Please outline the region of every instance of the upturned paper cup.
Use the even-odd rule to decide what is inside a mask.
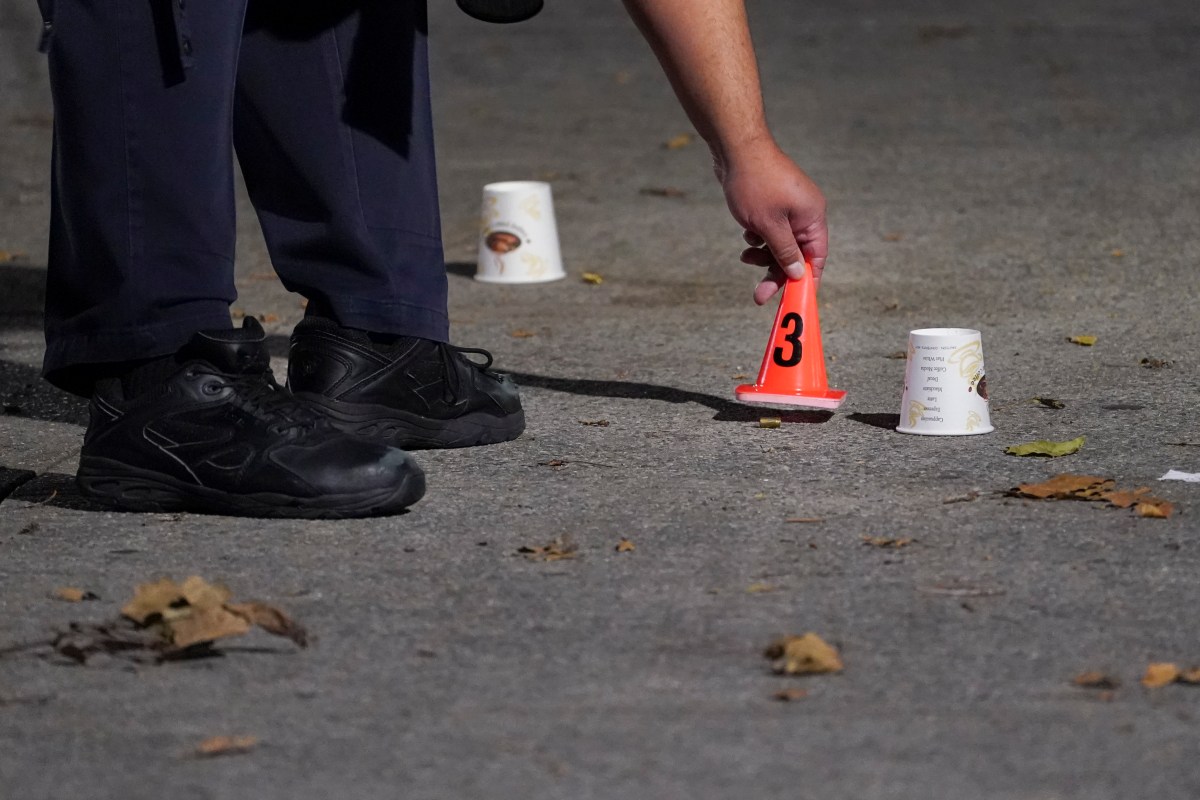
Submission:
[[[550,185],[544,182],[526,181],[510,181],[490,184],[484,186],[476,279],[483,282],[516,284],[554,281],[565,277],[561,256]]]
[[[958,328],[933,328],[912,331],[909,336],[904,390],[901,402],[900,423],[896,430],[902,433],[929,435],[971,435],[989,433],[995,429],[990,422],[987,386],[980,331]]]

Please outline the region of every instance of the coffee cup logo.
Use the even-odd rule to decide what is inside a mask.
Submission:
[[[513,251],[517,249],[521,246],[522,242],[521,238],[515,234],[507,231],[498,230],[490,233],[485,237],[485,245],[491,251],[498,254],[505,254]]]

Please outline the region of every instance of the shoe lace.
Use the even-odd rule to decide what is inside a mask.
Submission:
[[[217,373],[229,387],[234,389],[237,404],[247,412],[269,423],[271,430],[280,434],[297,433],[314,429],[325,422],[322,415],[303,401],[298,399],[277,382],[272,372],[265,370],[240,373]]]

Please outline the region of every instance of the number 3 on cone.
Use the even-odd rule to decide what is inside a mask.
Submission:
[[[792,332],[784,334],[783,339],[791,345],[791,352],[785,359],[783,346],[774,348],[773,355],[774,363],[782,367],[794,367],[802,361],[802,349],[801,338],[804,326],[802,317],[798,313],[789,312],[784,315],[779,328],[785,332],[789,326],[793,328]]]

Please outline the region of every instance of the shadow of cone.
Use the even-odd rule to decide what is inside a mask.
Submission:
[[[798,280],[790,280],[785,284],[767,349],[755,385],[738,385],[734,395],[741,402],[784,404],[829,409],[837,408],[846,397],[846,392],[829,388],[826,372],[817,308],[816,287],[810,267],[806,262],[804,277]]]

